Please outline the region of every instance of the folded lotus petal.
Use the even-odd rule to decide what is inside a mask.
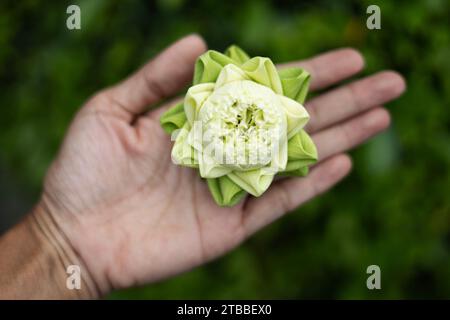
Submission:
[[[308,134],[303,130],[302,130],[289,140],[288,145],[288,163],[286,167],[285,172],[290,175],[294,175],[305,176],[308,172],[308,166],[316,162],[318,158],[317,150],[312,140]]]
[[[246,191],[256,197],[258,197],[267,190],[273,180],[274,175],[265,173],[260,169],[248,171],[235,171],[228,173],[228,177],[239,186]]]
[[[187,137],[186,142],[194,149],[200,153],[202,153],[203,152],[204,136],[202,129],[202,125],[199,121],[195,121],[193,126],[190,130]]]
[[[281,95],[278,96],[281,102],[281,106],[283,107],[286,114],[287,120],[287,136],[289,140],[292,137],[297,133],[305,126],[309,119],[309,115],[305,108],[299,103],[291,99]]]
[[[298,133],[288,141],[288,159],[291,160],[307,159],[316,160],[318,159],[318,156],[316,147],[310,136],[306,132],[305,130],[302,130]]]
[[[182,103],[178,103],[172,107],[167,111],[160,117],[160,122],[162,127],[167,133],[171,134],[174,130],[179,129],[183,127],[187,120],[186,115],[184,111],[184,104]]]
[[[206,99],[210,96],[214,89],[215,83],[203,83],[193,86],[188,90],[184,100],[184,110],[188,121],[192,125],[202,105]]]
[[[229,57],[239,64],[242,64],[249,60],[250,58],[246,52],[244,51],[239,47],[235,45],[232,45],[226,49],[224,53]]]
[[[192,146],[187,143],[187,139],[189,132],[189,123],[186,122],[182,129],[180,129],[174,132],[173,135],[174,137],[176,135],[175,143],[172,149],[171,157],[173,162],[180,165],[196,168],[198,168],[198,157],[197,152]]]
[[[193,84],[196,85],[202,83],[211,82],[215,82],[219,74],[223,67],[229,64],[236,64],[236,62],[231,58],[219,52],[213,50],[209,50],[203,54],[198,58],[196,62],[194,71]]]
[[[283,69],[278,71],[282,85],[283,89],[283,94],[287,97],[292,99],[302,104],[304,103],[309,87],[310,78],[310,74],[306,71],[300,68],[295,67]]]
[[[280,79],[277,71],[275,66],[272,61],[268,58],[262,57],[254,57],[243,64],[241,67],[253,81],[257,82],[270,88],[276,93],[282,95],[283,91]]]
[[[249,78],[244,71],[243,71],[238,67],[236,65],[230,64],[226,66],[225,66],[220,73],[215,84],[215,90],[223,86],[224,85],[234,81],[245,80],[249,80]]]
[[[224,166],[222,162],[217,160],[214,154],[208,152],[202,151],[204,152],[199,152],[198,159],[200,176],[203,178],[217,178],[225,175],[232,171],[232,168]]]
[[[207,179],[208,187],[216,203],[221,206],[233,206],[243,199],[246,194],[246,192],[226,176],[221,177],[213,179]]]

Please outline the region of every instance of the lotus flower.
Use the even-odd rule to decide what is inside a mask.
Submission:
[[[317,151],[310,137],[303,129],[310,117],[303,105],[308,90],[310,75],[302,68],[289,68],[278,70],[270,59],[265,57],[250,58],[244,51],[236,46],[232,46],[223,53],[211,50],[206,52],[197,59],[192,86],[188,89],[183,102],[176,105],[163,114],[160,120],[164,130],[170,134],[175,142],[172,151],[172,159],[175,164],[198,169],[201,177],[206,179],[212,195],[217,204],[221,206],[233,206],[248,194],[259,197],[267,190],[277,174],[297,176],[305,176],[308,172],[308,166],[317,161]]]

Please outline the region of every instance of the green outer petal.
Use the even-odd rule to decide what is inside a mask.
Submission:
[[[184,110],[183,102],[180,102],[172,107],[164,113],[162,115],[160,118],[160,124],[166,133],[170,134],[174,131],[183,127],[187,120]]]
[[[276,68],[272,61],[268,58],[262,57],[254,57],[244,63],[241,67],[253,81],[257,82],[270,88],[276,93],[282,95],[283,91],[280,78]]]
[[[239,202],[247,193],[230,179],[226,176],[214,179],[207,179],[208,187],[216,203],[220,206],[233,206]]]
[[[284,174],[305,176],[308,172],[308,166],[316,162],[318,158],[317,150],[312,140],[308,134],[303,130],[302,130],[288,141],[288,162],[285,172],[284,170]]]
[[[213,50],[209,50],[198,58],[196,62],[195,67],[193,81],[193,85],[208,82],[215,82],[219,74],[223,67],[229,64],[237,64],[234,60],[227,56],[219,52]]]
[[[317,150],[314,143],[311,138],[306,132],[305,130],[302,130],[298,133],[288,141],[288,159],[291,160],[306,159],[310,159],[317,160],[318,156],[317,154]]]
[[[239,47],[235,45],[232,45],[226,49],[224,53],[226,55],[232,59],[237,63],[239,64],[243,64],[244,63],[250,59],[249,55]]]
[[[274,175],[270,175],[263,173],[261,169],[255,169],[257,170],[243,171],[236,171],[228,173],[228,177],[235,183],[243,189],[254,196],[258,197],[267,190],[273,180]]]
[[[310,79],[310,74],[306,71],[297,67],[293,67],[279,70],[278,73],[280,77],[283,89],[283,94],[288,97],[302,104],[303,104],[307,95],[309,87]]]

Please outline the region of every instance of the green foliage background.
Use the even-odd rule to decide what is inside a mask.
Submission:
[[[20,0],[0,3],[0,163],[21,188],[19,200],[31,204],[37,199],[45,170],[54,156],[72,117],[81,104],[95,91],[119,81],[171,42],[190,32],[197,32],[204,36],[211,48],[222,50],[232,43],[238,44],[251,54],[269,56],[278,62],[308,57],[326,50],[344,46],[357,47],[364,53],[367,63],[364,75],[386,68],[399,70],[407,78],[408,90],[404,96],[388,106],[392,112],[393,124],[390,130],[353,152],[354,172],[333,191],[315,200],[262,231],[242,246],[219,260],[159,284],[113,293],[110,298],[436,298],[450,298],[450,142],[449,138],[450,118],[450,3],[445,0],[410,1],[318,1],[314,3],[303,1],[188,1],[184,0],[130,1],[108,0],[54,1]],[[66,9],[69,4],[79,4],[82,12],[82,31],[70,31],[65,28]],[[382,272],[382,291],[369,291],[366,287],[366,267],[372,264],[380,265]],[[382,30],[366,29],[366,7],[375,3],[381,7]],[[3,197],[8,197],[9,188],[0,187]]]

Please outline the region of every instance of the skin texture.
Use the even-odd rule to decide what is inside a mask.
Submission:
[[[391,71],[385,71],[328,91],[307,102],[305,107],[312,116],[307,128],[318,148],[319,162],[306,178],[291,178],[276,181],[261,198],[248,198],[233,208],[220,208],[213,201],[205,183],[195,170],[174,165],[170,157],[172,142],[159,125],[159,116],[171,104],[149,111],[149,107],[174,94],[191,81],[195,59],[207,49],[200,36],[192,35],[178,41],[124,81],[93,96],[79,111],[72,123],[58,155],[49,170],[44,183],[42,198],[32,214],[34,218],[21,223],[45,221],[62,241],[58,248],[81,264],[84,282],[90,290],[84,297],[101,296],[113,289],[154,282],[193,268],[226,253],[241,243],[252,234],[281,216],[332,187],[349,173],[352,164],[345,152],[387,128],[390,121],[389,114],[381,105],[399,96],[406,88],[401,76]],[[303,67],[312,74],[311,90],[323,89],[336,84],[360,71],[364,64],[362,56],[354,49],[340,49],[300,62],[293,62],[288,65]],[[64,271],[70,260],[58,266]],[[52,286],[52,280],[42,286]]]

